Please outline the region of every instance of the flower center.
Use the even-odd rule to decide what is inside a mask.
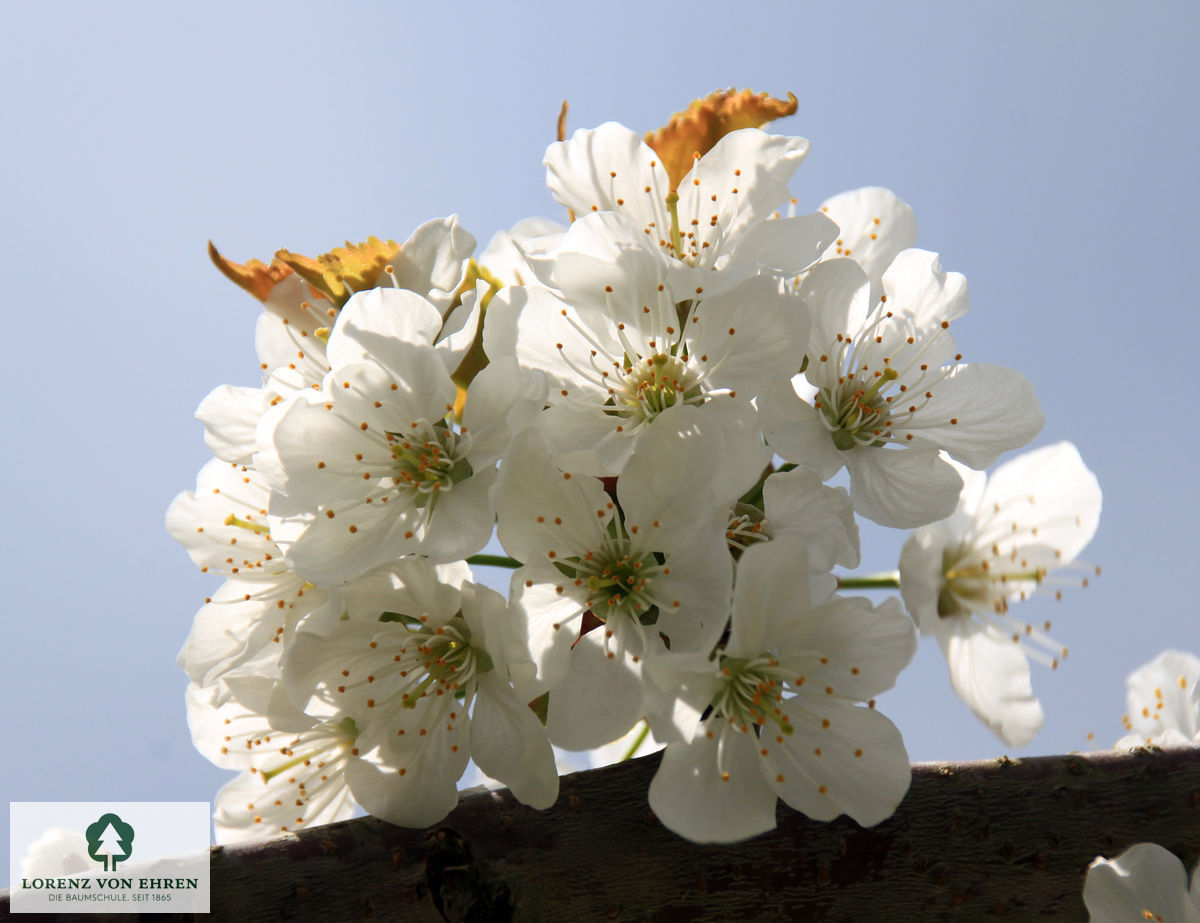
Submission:
[[[1067,650],[1047,634],[1051,627],[1048,621],[1040,629],[1013,616],[1009,611],[1011,598],[1023,600],[1046,580],[1049,571],[1044,567],[1035,566],[1015,555],[1002,556],[994,545],[992,557],[985,557],[969,543],[943,551],[942,569],[943,583],[937,597],[937,611],[940,618],[967,617],[1010,634],[1013,642],[1022,644],[1025,655],[1053,669],[1057,667],[1060,659],[1067,656]]]
[[[260,770],[259,774],[264,783],[283,772],[302,764],[306,766],[315,763],[322,764],[343,760],[357,738],[358,730],[353,718],[346,717],[336,722],[328,722],[301,733],[287,745],[279,749],[285,760],[272,768]]]
[[[954,374],[962,357],[960,352],[948,357],[954,343],[947,332],[951,323],[944,319],[937,328],[917,330],[908,314],[897,315],[884,307],[885,296],[855,338],[839,332],[829,351],[816,357],[809,379],[820,386],[814,405],[821,413],[821,419],[838,449],[843,451],[865,446],[880,447],[892,441],[902,445],[913,440],[918,417],[933,398],[936,387]],[[950,425],[958,425],[958,418],[949,418]]]
[[[892,400],[883,394],[888,385],[898,377],[897,372],[889,367],[874,373],[873,379],[867,382],[861,381],[856,377],[843,380],[834,388],[822,388],[815,404],[838,449],[845,451],[859,446],[882,445],[890,438],[892,421],[888,406]]]
[[[698,405],[705,402],[705,392],[700,371],[689,368],[687,362],[675,356],[659,352],[636,360],[615,388],[609,413],[642,422],[648,421],[668,408],[679,404]]]
[[[447,491],[473,474],[472,466],[466,457],[465,437],[443,421],[432,424],[420,419],[413,423],[408,433],[388,432],[387,438],[393,458],[393,476],[397,487],[410,491],[417,507],[422,508],[431,503],[440,492]]]
[[[722,686],[712,701],[714,711],[745,732],[752,727],[762,727],[769,721],[776,725],[783,734],[793,734],[794,728],[782,710],[785,677],[777,659],[767,652],[755,658],[745,659],[721,656]]]
[[[445,624],[436,628],[427,628],[418,619],[388,612],[386,621],[403,621],[408,627],[413,636],[395,656],[395,663],[405,681],[401,693],[401,705],[406,708],[416,708],[420,699],[432,693],[436,695],[455,694],[474,680],[478,674],[491,670],[494,666],[489,655],[482,649],[472,646],[470,629],[462,615],[456,615]]]
[[[1008,610],[1008,596],[1022,583],[1040,584],[1048,574],[1045,567],[1022,568],[1018,562],[1010,562],[1002,558],[997,559],[998,568],[988,559],[980,559],[974,548],[968,544],[943,551],[942,573],[943,585],[938,597],[938,614],[944,618],[976,611],[992,610],[999,614]]]
[[[654,552],[637,553],[630,548],[630,542],[622,527],[617,526],[618,535],[607,540],[598,551],[591,551],[583,556],[573,556],[555,565],[563,574],[574,579],[577,585],[587,587],[586,605],[600,621],[605,622],[624,615],[640,625],[652,625],[657,621],[659,602],[654,596],[653,585],[654,578],[671,570]]]
[[[727,542],[735,560],[740,559],[741,554],[753,544],[770,540],[764,530],[766,520],[764,511],[750,504],[738,502],[734,507],[726,532]]]

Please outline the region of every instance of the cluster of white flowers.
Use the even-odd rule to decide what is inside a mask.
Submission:
[[[666,748],[648,796],[666,826],[695,841],[732,841],[773,828],[777,798],[818,820],[846,814],[866,826],[890,817],[907,791],[911,772],[901,734],[874,706],[914,655],[918,627],[944,646],[955,690],[1007,742],[1025,743],[1042,722],[1025,657],[1055,663],[1063,651],[1007,609],[1073,560],[1097,527],[1100,490],[1072,447],[1060,443],[1002,467],[986,485],[981,470],[1038,434],[1043,418],[1028,380],[1010,368],[963,361],[949,327],[968,310],[965,280],[915,244],[913,211],[890,191],[871,187],[832,197],[810,215],[788,208],[788,183],[809,143],[752,127],[731,129],[675,169],[635,132],[611,122],[550,146],[547,184],[572,219],[566,228],[535,218],[498,235],[481,255],[453,217],[425,223],[401,246],[374,241],[311,261],[284,252],[269,266],[214,260],[265,304],[257,329],[262,386],[216,388],[197,411],[215,458],[168,510],[168,527],[200,567],[226,579],[200,611],[179,659],[190,679],[189,718],[197,748],[219,765],[242,771],[218,796],[218,833],[224,840],[272,834],[346,817],[358,806],[399,825],[427,826],[450,812],[469,760],[537,809],[554,803],[559,785],[552,747],[599,749],[644,722]],[[899,568],[904,604],[843,595],[830,569],[859,565],[857,514],[889,527],[916,529]],[[508,599],[475,582],[470,567],[495,531],[514,568]],[[825,484],[845,466],[850,490]]]

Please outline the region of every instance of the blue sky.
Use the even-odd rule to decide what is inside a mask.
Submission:
[[[208,458],[193,408],[216,384],[257,382],[252,330],[258,305],[213,270],[203,250],[209,237],[232,259],[267,258],[279,246],[311,255],[370,234],[402,240],[424,220],[454,212],[480,242],[527,215],[562,216],[544,188],[542,155],[565,97],[573,129],[612,119],[645,131],[694,98],[729,84],[799,97],[799,115],[777,126],[813,142],[791,188],[805,206],[857,185],[889,185],[914,206],[923,245],[968,279],[973,311],[955,329],[966,359],[1016,366],[1034,382],[1048,422],[1034,445],[1073,440],[1106,494],[1099,534],[1084,556],[1105,573],[1090,589],[1029,604],[1032,621],[1049,620],[1072,654],[1057,672],[1034,668],[1048,721],[1026,755],[1109,745],[1121,732],[1124,675],[1168,646],[1200,651],[1192,576],[1198,547],[1197,428],[1191,419],[1200,315],[1192,282],[1200,194],[1195,175],[1198,18],[1193,5],[1097,3],[762,4],[749,6],[612,4],[583,11],[563,5],[223,4],[12,5],[6,9],[6,53],[1,59],[0,217],[13,391],[0,407],[5,502],[0,690],[11,714],[0,785],[6,800],[210,800],[227,777],[191,749],[176,654],[211,582],[164,533],[163,511]],[[901,727],[914,760],[989,758],[1005,751],[951,694],[940,654],[928,644],[879,707]],[[902,533],[864,531],[864,570],[893,569]]]

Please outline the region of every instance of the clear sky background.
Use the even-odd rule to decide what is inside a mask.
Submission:
[[[1200,652],[1195,583],[1199,515],[1195,407],[1200,325],[1195,284],[1200,17],[1194,4],[1035,3],[548,4],[403,4],[399,3],[5,4],[5,52],[0,58],[0,230],[10,392],[0,406],[3,527],[0,692],[6,709],[0,800],[210,800],[230,774],[209,765],[190,745],[177,652],[204,597],[216,587],[165,534],[163,512],[209,457],[192,410],[214,385],[258,383],[252,333],[259,306],[208,264],[207,238],[233,259],[268,258],[278,246],[313,255],[371,234],[403,240],[422,221],[454,212],[480,242],[527,215],[563,216],[545,189],[542,155],[565,97],[572,130],[611,119],[652,130],[692,99],[729,84],[800,97],[799,114],[776,129],[810,138],[812,149],[791,190],[809,208],[844,188],[886,184],[912,203],[921,226],[920,243],[968,278],[973,311],[954,328],[965,358],[1017,367],[1035,383],[1047,421],[1035,445],[1071,439],[1098,476],[1106,497],[1099,534],[1084,556],[1105,573],[1090,589],[1032,602],[1022,614],[1053,626],[1072,654],[1057,672],[1034,667],[1047,725],[1021,756],[1109,746],[1121,733],[1125,674],[1169,646]],[[989,758],[1006,751],[951,693],[943,660],[931,639],[879,707],[901,727],[913,760]],[[892,570],[904,534],[864,528],[864,570]]]

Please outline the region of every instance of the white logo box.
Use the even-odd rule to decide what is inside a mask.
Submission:
[[[207,913],[209,909],[209,858],[211,805],[206,802],[9,802],[10,881],[11,911],[15,913]]]

